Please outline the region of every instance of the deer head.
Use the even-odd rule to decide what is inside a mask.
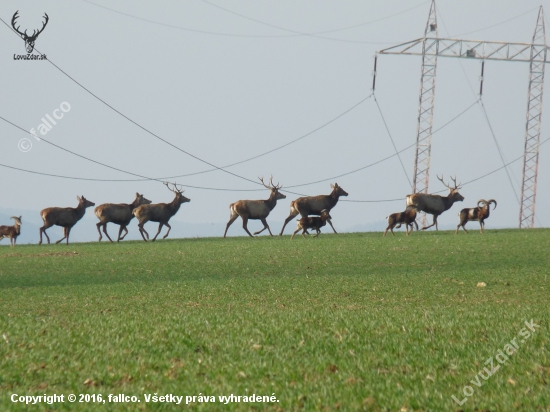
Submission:
[[[177,183],[172,184],[173,188],[170,187],[170,183],[168,182],[164,182],[164,183],[169,190],[173,192],[176,196],[174,200],[178,203],[181,204],[186,202],[190,202],[190,199],[182,195],[184,191],[181,187],[181,185],[179,189]]]
[[[18,226],[22,225],[21,218],[21,216],[17,217],[16,216],[12,216],[11,219],[13,219],[15,221],[15,225],[20,225]]]
[[[18,11],[13,15],[12,22],[12,26],[15,31],[22,37],[25,42],[25,46],[28,54],[33,52],[36,39],[40,33],[44,30],[49,20],[48,14],[44,13],[45,20],[41,29],[37,30],[34,30],[32,35],[30,37],[27,33],[27,29],[25,32],[21,32],[19,29],[20,26],[15,26],[18,15]]]
[[[81,198],[80,196],[77,196],[77,199],[79,203],[78,207],[85,209],[88,207],[96,206],[94,205],[96,204],[90,201],[88,201],[82,194]]]
[[[140,205],[143,204],[150,204],[153,202],[150,200],[145,198],[143,194],[138,194],[140,193],[136,192],[136,197],[135,202]]]
[[[451,198],[455,201],[464,201],[464,197],[457,191],[462,187],[459,186],[461,185],[456,183],[456,175],[454,178],[450,178],[452,179],[454,183],[454,187],[452,187],[444,182],[443,179],[443,175],[441,178],[437,176],[438,180],[440,180],[449,190],[449,196],[447,196]]]
[[[264,179],[263,177],[259,177],[259,179],[264,186],[265,187],[271,191],[271,196],[269,197],[274,197],[276,200],[285,199],[286,195],[283,194],[278,191],[283,187],[278,182],[275,186],[272,181],[273,177],[271,175],[269,185],[265,184]]]
[[[330,185],[333,190],[333,195],[338,197],[341,196],[348,196],[348,193],[336,183]]]

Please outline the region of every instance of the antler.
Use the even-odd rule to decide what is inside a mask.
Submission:
[[[439,176],[436,177],[450,190],[456,190],[460,188],[460,184],[457,185],[456,180],[456,175],[453,179],[453,177],[450,178],[453,180],[455,186],[453,187],[449,186],[448,184],[443,181],[443,177],[440,178]]]
[[[279,189],[283,186],[279,184],[279,181],[276,186],[273,183],[273,177],[271,174],[270,179],[269,186],[265,184],[264,179],[263,177],[259,177],[259,179],[266,188],[271,190],[272,189],[280,190]]]
[[[170,183],[168,182],[164,182],[164,186],[165,184],[167,188],[174,193],[178,193],[181,194],[185,191],[181,189],[178,189],[178,186],[176,182],[173,183],[173,185],[174,189],[170,188]],[[181,185],[180,186],[181,188]]]
[[[12,18],[12,26],[15,31],[20,35],[23,36],[27,36],[26,31],[23,34],[20,30],[19,32],[19,27],[21,26],[15,27],[16,21],[16,20],[19,16],[18,15],[18,11],[16,11]]]
[[[456,174],[454,178],[452,176],[451,178],[453,181],[455,185],[454,189],[458,189],[460,188],[460,184],[457,184],[456,181]]]

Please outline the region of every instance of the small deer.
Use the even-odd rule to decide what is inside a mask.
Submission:
[[[320,215],[321,211],[326,209],[330,212],[331,209],[335,207],[338,202],[340,196],[348,196],[348,193],[336,183],[330,185],[333,190],[330,195],[322,195],[306,197],[300,197],[290,203],[290,215],[286,218],[279,235],[282,236],[282,235],[287,224],[299,214],[303,217],[307,217],[310,215]],[[328,221],[335,234],[337,233],[332,224],[331,220]]]
[[[440,214],[451,208],[454,202],[463,201],[464,198],[458,191],[461,185],[456,183],[456,177],[451,179],[454,181],[454,188],[444,182],[442,177],[436,176],[449,190],[449,195],[445,197],[439,195],[420,193],[411,194],[406,196],[406,202],[407,206],[417,206],[418,211],[422,211],[433,215],[433,222],[432,224],[422,228],[423,231],[435,225],[438,231],[437,219]]]
[[[183,191],[175,182],[171,189],[168,182],[165,182],[166,187],[175,194],[173,201],[169,203],[143,204],[132,210],[133,215],[139,220],[138,227],[144,241],[148,241],[149,237],[148,233],[144,228],[144,224],[150,221],[159,223],[158,231],[152,240],[154,242],[159,234],[163,226],[169,227],[163,239],[167,237],[172,227],[167,223],[178,211],[182,203],[190,202],[190,199],[183,196]]]
[[[490,214],[490,207],[491,203],[495,204],[494,209],[496,209],[497,204],[496,200],[492,199],[488,200],[480,199],[476,208],[466,208],[462,209],[459,213],[460,222],[457,226],[455,234],[458,234],[459,228],[462,227],[467,234],[468,232],[465,228],[466,223],[469,221],[479,221],[480,225],[480,233],[483,233],[484,229],[484,220],[488,218]],[[481,203],[484,206],[480,206]]]
[[[117,204],[107,203],[96,207],[94,211],[100,221],[96,224],[99,235],[99,241],[103,240],[100,228],[103,227],[103,231],[111,243],[113,242],[107,232],[107,224],[110,222],[120,225],[117,241],[123,240],[128,233],[127,226],[134,217],[132,211],[139,206],[143,204],[151,204],[152,202],[144,197],[142,194],[136,193],[136,196],[134,200],[131,204],[123,204],[125,203]],[[121,234],[124,229],[125,233],[121,238]]]
[[[35,43],[38,36],[44,29],[48,23],[49,19],[48,14],[44,13],[45,22],[43,22],[42,28],[38,30],[33,30],[33,34],[30,36],[28,36],[27,31],[21,32],[19,29],[20,26],[16,27],[15,25],[18,17],[18,11],[12,16],[12,26],[15,31],[20,35],[25,42],[25,46],[28,53],[32,53],[34,49]]]
[[[277,200],[283,199],[287,198],[284,194],[280,193],[281,185],[274,185],[272,181],[273,177],[271,176],[269,185],[265,185],[263,177],[259,178],[263,185],[270,190],[270,197],[266,200],[240,200],[234,203],[230,204],[230,219],[226,226],[224,236],[224,239],[230,226],[240,215],[243,221],[243,229],[247,232],[250,237],[254,237],[247,228],[247,224],[249,219],[262,221],[264,228],[254,233],[254,235],[258,235],[267,228],[271,236],[273,236],[267,223],[266,219],[267,217],[277,204]]]
[[[418,230],[418,225],[415,220],[417,215],[418,210],[416,206],[407,206],[406,211],[398,213],[394,213],[386,217],[388,222],[388,226],[385,231],[383,236],[386,236],[388,230],[391,230],[392,235],[394,235],[393,229],[401,227],[401,223],[406,225],[406,235],[408,236],[413,229],[413,223],[416,227],[416,230]],[[410,231],[408,230],[410,226]]]
[[[12,218],[15,222],[13,226],[0,226],[0,241],[4,238],[10,238],[10,246],[15,247],[17,237],[20,235],[20,228],[22,224],[21,220],[21,216],[17,217],[12,215],[11,220]]]
[[[321,212],[320,216],[307,217],[303,217],[299,219],[297,224],[297,228],[291,237],[291,241],[293,239],[296,233],[302,230],[302,235],[305,239],[305,233],[308,233],[306,229],[316,229],[317,234],[312,237],[318,237],[321,232],[320,228],[326,225],[327,221],[330,223],[331,217],[328,210],[324,208]]]
[[[83,196],[77,196],[78,204],[77,208],[65,208],[53,207],[44,209],[39,213],[44,222],[44,226],[40,227],[40,238],[39,245],[42,245],[42,234],[44,234],[49,244],[50,244],[50,239],[46,232],[47,229],[54,225],[63,227],[64,237],[57,241],[56,244],[60,243],[62,240],[66,239],[66,244],[69,245],[69,235],[72,228],[84,215],[87,207],[95,206],[95,203],[89,201]]]

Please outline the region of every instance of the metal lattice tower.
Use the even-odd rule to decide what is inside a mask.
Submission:
[[[413,192],[428,192],[430,159],[434,104],[437,57],[449,57],[481,60],[483,62],[490,60],[524,62],[530,63],[530,75],[525,143],[522,195],[520,210],[520,228],[534,227],[535,207],[542,110],[544,73],[549,48],[546,43],[543,7],[539,9],[536,29],[531,43],[520,43],[438,38],[435,1],[432,1],[424,37],[379,51],[376,55],[383,54],[422,56],[421,84],[413,186]],[[421,221],[425,227],[426,219],[425,213]]]
[[[523,175],[522,183],[519,228],[534,228],[539,153],[543,96],[544,76],[547,51],[543,8],[541,6],[539,11],[536,28],[533,38],[530,55],[531,59],[530,66],[530,76],[528,98]]]
[[[435,0],[432,0],[429,17],[425,28],[424,37],[422,44],[422,61],[418,116],[415,159],[413,177],[413,193],[428,193],[430,160],[433,122],[437,61],[438,36]],[[426,214],[422,213],[422,224],[426,227]],[[435,38],[431,36],[435,34]]]

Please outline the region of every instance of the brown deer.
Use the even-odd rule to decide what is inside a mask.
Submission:
[[[411,194],[406,196],[406,206],[415,206],[420,211],[433,215],[433,223],[430,225],[422,228],[423,231],[435,225],[438,231],[437,217],[445,211],[451,208],[454,202],[463,201],[464,198],[458,191],[461,185],[456,183],[456,177],[452,179],[454,183],[454,187],[450,186],[443,181],[443,178],[437,177],[449,190],[449,195],[445,197],[439,195],[420,193]]]
[[[16,27],[15,25],[18,17],[18,11],[12,16],[12,26],[15,31],[20,35],[25,42],[25,46],[28,53],[32,53],[34,49],[35,43],[38,36],[45,28],[48,23],[49,19],[48,14],[44,13],[45,20],[41,29],[37,30],[33,30],[33,35],[29,36],[26,29],[25,32],[21,32],[19,29],[20,26]]]
[[[127,226],[134,217],[132,211],[139,206],[143,204],[151,204],[150,200],[146,199],[143,195],[136,192],[136,196],[134,200],[131,204],[123,204],[125,203],[117,204],[107,203],[96,207],[94,211],[100,222],[96,224],[99,235],[99,241],[103,240],[100,228],[103,227],[103,231],[111,243],[113,242],[107,232],[107,224],[110,222],[120,225],[117,241],[123,240],[128,233]],[[125,233],[121,238],[121,234],[124,229]]]
[[[457,226],[456,230],[456,234],[458,234],[459,228],[462,227],[467,234],[468,232],[465,228],[466,223],[469,221],[479,221],[480,225],[480,232],[483,233],[484,229],[484,220],[488,218],[490,214],[490,206],[493,202],[494,206],[495,204],[494,209],[496,209],[497,204],[496,200],[492,199],[488,201],[483,199],[479,199],[477,208],[466,208],[462,209],[459,213],[460,222]],[[481,203],[484,206],[480,206]]]
[[[15,222],[13,226],[0,226],[0,241],[4,238],[10,238],[10,246],[15,247],[17,237],[20,235],[20,228],[22,224],[21,220],[21,216],[17,217],[12,215],[11,219],[14,219]]]
[[[176,195],[171,203],[143,204],[132,210],[133,215],[139,220],[138,227],[144,241],[148,241],[149,237],[148,233],[144,228],[144,224],[149,221],[158,222],[159,224],[158,230],[152,241],[155,241],[163,226],[167,226],[168,230],[163,237],[164,240],[168,235],[172,227],[168,223],[171,217],[177,213],[182,203],[190,202],[190,199],[183,196],[183,190],[179,189],[176,183],[173,184],[174,189],[170,188],[169,183],[165,182],[166,187]]]
[[[50,244],[50,240],[46,232],[47,229],[54,225],[63,227],[64,237],[57,241],[56,244],[60,243],[62,240],[66,239],[67,246],[69,242],[69,235],[72,228],[84,215],[87,207],[95,206],[95,203],[89,201],[83,196],[77,196],[78,204],[77,208],[65,208],[53,207],[44,209],[39,213],[44,222],[44,226],[40,228],[40,238],[39,245],[42,245],[42,234],[44,234],[49,244]]]
[[[303,217],[307,217],[310,215],[320,215],[322,211],[326,209],[329,211],[336,206],[340,196],[348,196],[348,193],[341,188],[337,183],[330,185],[333,190],[330,195],[322,195],[307,197],[301,197],[291,202],[290,207],[290,214],[286,219],[279,235],[282,236],[286,225],[299,214]],[[328,222],[335,233],[337,233],[332,224],[331,220],[329,218]]]
[[[223,237],[225,238],[229,227],[240,215],[243,221],[243,227],[250,237],[255,237],[248,231],[247,224],[249,219],[261,221],[265,227],[253,235],[258,235],[267,228],[271,236],[273,236],[267,223],[266,218],[277,204],[277,200],[286,198],[286,196],[279,191],[282,186],[278,184],[274,185],[272,181],[273,177],[271,176],[269,186],[264,183],[263,177],[259,178],[263,185],[271,191],[269,199],[265,200],[240,200],[234,203],[230,204],[230,219],[226,226],[225,232]]]
[[[307,229],[316,229],[317,234],[312,237],[318,237],[321,232],[320,228],[325,226],[327,221],[330,221],[331,217],[328,211],[326,209],[321,212],[320,216],[307,217],[303,217],[298,220],[297,228],[291,237],[291,241],[293,239],[296,233],[302,230],[302,235],[305,239],[305,233],[307,233]]]
[[[390,214],[387,218],[388,224],[383,236],[386,236],[388,230],[391,230],[392,235],[394,235],[393,229],[401,227],[401,224],[405,224],[406,232],[407,237],[413,229],[413,224],[416,225],[416,230],[418,230],[418,226],[416,222],[417,210],[416,206],[408,206],[404,212]],[[410,225],[410,231],[408,230]]]

